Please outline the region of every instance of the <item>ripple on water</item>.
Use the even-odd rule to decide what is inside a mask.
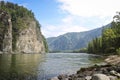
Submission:
[[[4,55],[0,55],[0,80],[11,80],[9,79],[13,80],[17,79],[26,80],[47,80],[49,78],[56,76],[60,74],[70,74],[75,73],[75,71],[79,70],[81,66],[82,67],[88,66],[93,63],[90,60],[89,62],[89,57],[95,55],[91,55],[84,53],[51,53],[43,55],[37,54],[25,54],[15,55],[16,54],[11,55],[13,54],[7,55],[8,54]]]

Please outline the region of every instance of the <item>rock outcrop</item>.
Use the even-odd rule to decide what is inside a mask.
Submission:
[[[38,22],[33,18],[28,17],[24,18],[19,18],[21,19],[21,23],[16,21],[15,25],[16,24],[18,25],[14,26],[15,27],[20,24],[23,24],[19,26],[21,27],[19,28],[15,28],[15,30],[13,27],[12,23],[13,24],[15,24],[11,21],[11,17],[6,11],[0,10],[0,52],[7,53],[14,53],[12,52],[19,53],[45,53],[45,46],[43,36],[41,32],[40,31],[40,27],[38,26]],[[12,29],[14,29],[13,31]],[[15,31],[16,30],[18,31]]]
[[[92,76],[92,80],[110,80],[110,78],[104,74],[95,74]]]
[[[38,52],[44,53],[45,51],[45,49],[43,41],[42,36],[39,30],[40,29],[36,27],[36,22],[33,20],[29,20],[31,21],[25,21],[26,25],[27,23],[29,27],[28,28],[23,30],[19,33],[19,37],[17,38],[16,45],[16,49],[18,52],[29,53],[40,53]]]
[[[1,10],[0,11],[0,50],[4,52],[10,52],[11,54],[12,50],[12,24],[10,15],[8,13]]]

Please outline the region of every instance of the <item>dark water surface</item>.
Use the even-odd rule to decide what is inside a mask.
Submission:
[[[78,70],[82,67],[89,66],[93,64],[95,64],[89,60],[90,57],[94,57],[94,55],[92,55],[84,53],[50,53],[48,54],[43,55],[39,54],[1,54],[0,57],[0,80],[46,80],[52,77],[56,76],[60,74],[71,74],[76,73],[74,72]]]

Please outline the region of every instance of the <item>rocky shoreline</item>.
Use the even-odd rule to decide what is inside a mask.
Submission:
[[[105,59],[106,64],[102,65],[95,65],[90,67],[84,68],[82,68],[76,72],[76,74],[69,75],[65,74],[62,74],[58,76],[51,79],[49,80],[120,80],[120,56],[114,55],[110,56],[109,55],[107,59]]]

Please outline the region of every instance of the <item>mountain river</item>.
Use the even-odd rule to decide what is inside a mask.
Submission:
[[[45,54],[14,54],[0,54],[0,80],[46,80],[51,78],[52,77],[58,76],[60,74],[72,74],[74,73],[82,67],[85,67],[96,64],[92,61],[90,59],[95,57],[95,58],[98,56],[85,53],[47,53]]]

